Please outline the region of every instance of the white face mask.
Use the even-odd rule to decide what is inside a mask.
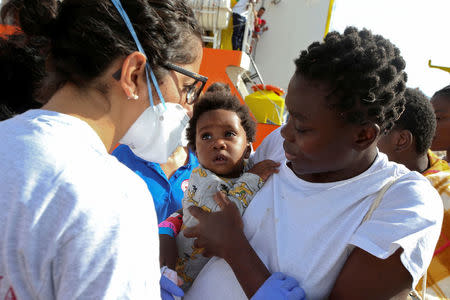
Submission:
[[[119,142],[129,146],[133,153],[139,157],[150,162],[165,163],[175,150],[179,146],[183,145],[185,131],[189,118],[184,109],[181,105],[173,103],[165,103],[164,99],[155,76],[149,64],[147,62],[146,71],[147,87],[150,101],[150,105],[139,117],[128,130]],[[145,55],[145,51],[138,39],[131,22],[128,17],[119,0],[111,0],[115,6],[123,19],[134,40],[139,51]],[[150,79],[152,81],[161,103],[157,105],[154,105],[150,83]]]
[[[151,106],[146,109],[133,124],[119,142],[122,144],[128,145],[133,153],[137,156],[149,162],[165,163],[175,150],[180,146],[184,146],[183,143],[185,132],[189,119],[184,108],[178,104],[165,102],[166,107],[161,103],[155,106]]]
[[[181,141],[181,146],[183,147],[187,147],[189,142],[188,143],[187,136],[187,126],[188,128],[187,123],[184,129],[183,129]]]

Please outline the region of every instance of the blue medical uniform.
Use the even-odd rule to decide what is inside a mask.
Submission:
[[[188,157],[189,157],[188,163],[176,170],[174,174],[168,179],[158,163],[148,162],[138,157],[132,152],[128,146],[124,145],[119,145],[111,154],[141,177],[146,183],[152,195],[159,223],[165,220],[168,216],[182,207],[182,200],[184,192],[187,189],[188,183],[192,170],[199,165],[198,161],[193,152],[189,151]]]

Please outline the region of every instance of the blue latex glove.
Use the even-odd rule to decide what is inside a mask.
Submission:
[[[174,296],[178,296],[180,297],[184,296],[184,291],[180,288],[174,283],[169,279],[166,276],[162,275],[160,280],[161,294],[161,299],[164,300],[174,300]]]
[[[258,290],[250,300],[301,300],[305,299],[305,293],[303,289],[299,287],[299,283],[295,278],[291,277],[279,272],[276,272],[271,275]]]

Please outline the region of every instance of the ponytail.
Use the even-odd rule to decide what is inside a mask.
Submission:
[[[34,100],[36,97],[36,92],[41,81],[44,77],[44,72],[45,62],[36,49],[29,46],[24,46],[25,36],[21,35],[14,35],[7,39],[0,39],[0,68],[3,72],[0,72],[0,120],[6,119],[32,108],[38,108],[42,105]]]
[[[19,23],[13,25],[20,25],[23,32],[29,36],[39,36],[46,37],[51,35],[56,17],[57,13],[58,2],[53,0],[27,1],[26,6],[23,0],[11,0],[5,4],[1,11],[1,16],[3,23],[9,18],[15,21],[12,22]]]

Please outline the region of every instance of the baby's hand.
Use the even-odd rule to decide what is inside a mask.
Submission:
[[[269,177],[271,175],[274,173],[278,173],[279,172],[278,168],[281,164],[272,160],[265,160],[256,164],[249,170],[246,172],[252,173],[257,175],[264,181],[266,181]]]

